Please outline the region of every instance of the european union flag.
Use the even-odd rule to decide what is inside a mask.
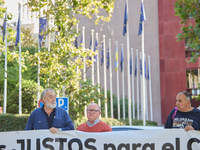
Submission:
[[[7,19],[7,12],[6,12],[4,21],[3,26],[3,42],[4,40],[6,31]]]
[[[137,57],[136,55],[135,64],[135,78],[137,75]]]
[[[19,38],[20,34],[19,32],[21,31],[19,31],[20,27],[20,13],[19,11],[19,15],[17,27],[17,32],[16,37],[15,46],[17,46],[19,42],[19,41],[20,36]]]
[[[46,31],[47,20],[44,16],[43,18],[39,18],[39,44],[41,48],[42,42],[42,38],[43,40],[45,29]]]
[[[98,46],[97,48],[98,44],[96,39],[94,50],[94,53],[97,49],[98,51]],[[97,55],[95,55],[94,58],[94,63],[98,62],[97,61]]]
[[[125,4],[125,8],[124,19],[123,31],[123,35],[124,37],[127,31],[126,29],[127,27],[127,22],[128,18],[127,11],[127,4]]]
[[[121,59],[120,63],[121,69],[121,73],[123,70],[123,51],[121,49]]]
[[[116,50],[115,61],[115,71],[119,70],[118,69],[118,62],[117,64],[118,58],[118,53],[117,48],[116,46]]]
[[[107,56],[107,69],[109,69],[109,49],[108,47]]]
[[[103,41],[102,43],[102,47],[101,60],[101,67],[103,65],[104,59],[104,52]]]
[[[147,78],[147,74],[146,67],[146,61],[144,61],[144,66],[145,78]]]
[[[139,28],[138,37],[142,32],[142,23],[145,19],[146,21],[145,11],[144,10],[143,1],[141,4],[140,20],[139,24]]]

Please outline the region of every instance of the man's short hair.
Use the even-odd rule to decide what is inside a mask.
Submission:
[[[41,99],[43,102],[43,97],[45,97],[47,92],[50,91],[54,92],[55,94],[55,90],[54,90],[50,88],[46,89],[41,93]]]
[[[101,112],[101,107],[96,103],[90,103],[87,107],[88,109],[89,106],[93,104],[97,105],[100,112]]]
[[[186,96],[186,100],[190,100],[190,104],[192,104],[192,102],[191,93],[190,93],[186,91],[183,91],[178,94],[180,94],[182,93]]]

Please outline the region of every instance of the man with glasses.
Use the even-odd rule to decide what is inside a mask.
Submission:
[[[190,93],[186,91],[181,91],[183,92],[178,93],[176,97],[176,106],[171,112],[168,117],[167,121],[165,125],[165,128],[182,128],[186,130],[184,131],[195,130],[200,130],[200,110],[199,110],[196,108],[191,106],[191,95]]]
[[[87,116],[88,120],[87,122],[82,124],[78,126],[76,130],[87,132],[105,132],[112,131],[111,127],[107,124],[99,120],[99,117],[101,113],[100,107],[99,105],[95,103],[92,103],[88,105],[87,110]]]
[[[43,106],[40,108],[35,109],[31,114],[26,125],[25,130],[32,130],[49,129],[50,132],[55,133],[61,131],[70,130],[74,130],[74,127],[70,117],[69,116],[67,112],[67,111],[60,107],[56,107],[56,95],[54,90],[52,89],[46,89],[42,92],[41,97],[42,102],[43,100]]]

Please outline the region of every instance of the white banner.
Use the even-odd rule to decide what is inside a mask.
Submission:
[[[10,132],[0,132],[0,150],[200,150],[200,131],[191,131],[187,132],[182,129],[159,129],[157,130],[147,130],[125,131],[108,132],[100,133],[90,133],[78,131],[67,131],[59,132],[55,134],[50,133],[48,130],[20,131]]]

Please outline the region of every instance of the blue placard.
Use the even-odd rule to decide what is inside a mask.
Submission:
[[[60,97],[56,98],[56,100],[57,106],[56,104],[57,107],[61,107],[64,108],[68,113],[68,106],[69,102],[68,101],[68,97]],[[40,100],[38,104],[39,107],[42,107],[43,105],[42,101]]]

